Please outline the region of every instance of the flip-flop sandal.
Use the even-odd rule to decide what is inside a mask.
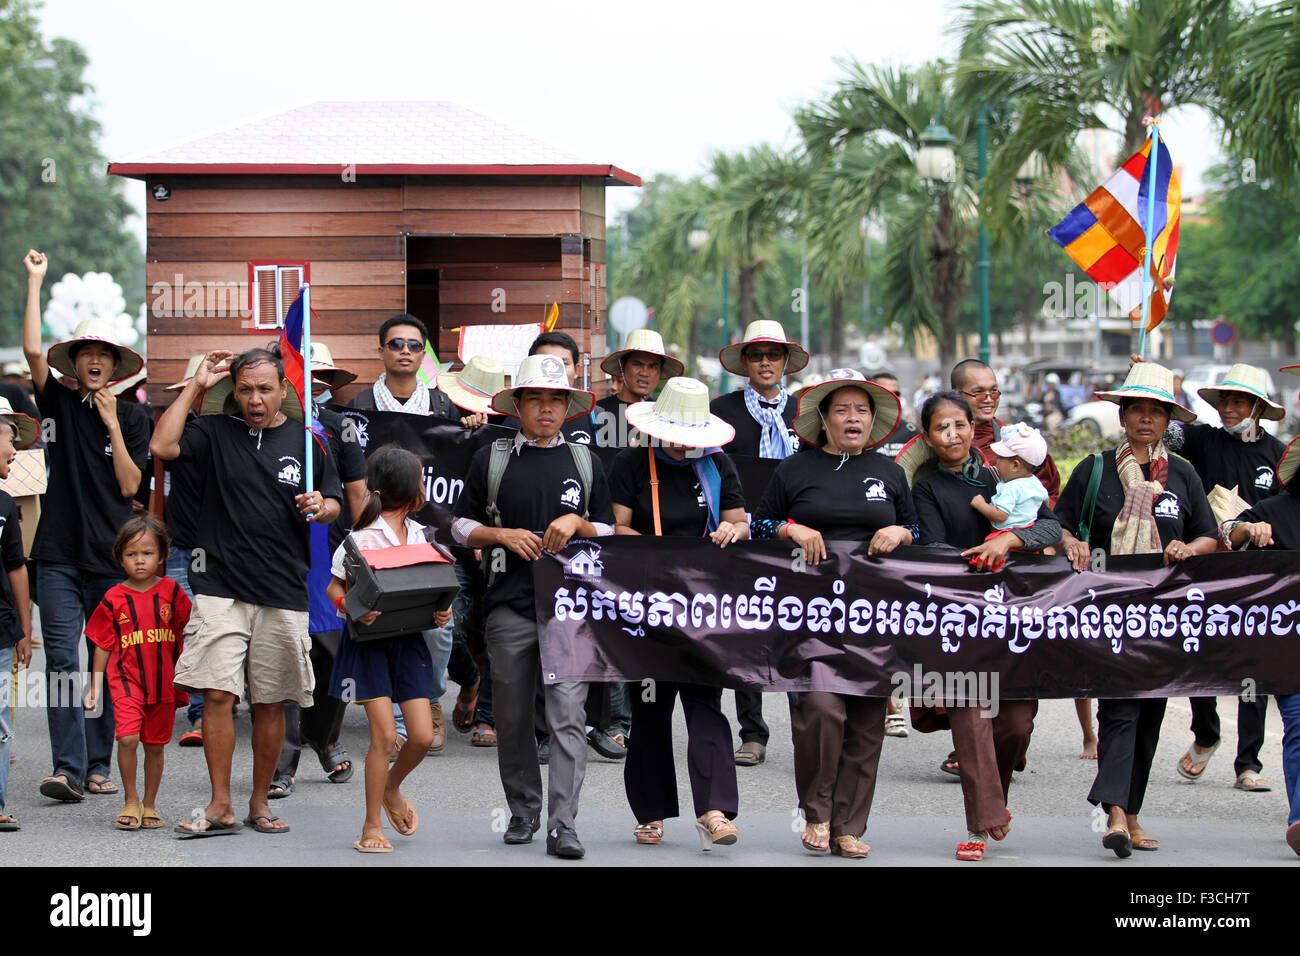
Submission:
[[[960,765],[954,750],[942,764],[940,768],[942,772],[956,776],[960,776]]]
[[[183,747],[201,747],[203,743],[203,738],[202,731],[192,729],[181,735],[178,741],[178,746]]]
[[[71,784],[66,774],[58,774],[42,781],[39,787],[39,792],[44,796],[65,802],[81,802],[84,798],[83,791]]]
[[[465,703],[458,698],[452,711],[452,722],[456,730],[462,733],[468,733],[474,726],[474,718],[479,697],[475,695],[471,702]]]
[[[486,725],[478,725],[474,729],[470,739],[471,745],[477,747],[495,747],[498,743],[497,736],[494,729]]]
[[[362,839],[354,842],[353,848],[362,853],[369,853],[373,854],[393,852],[393,847],[381,833],[376,837],[363,835]],[[382,841],[382,845],[375,847],[368,847],[363,844],[366,839],[377,839]]]
[[[283,822],[280,818],[261,814],[245,818],[244,823],[259,833],[270,834],[279,834],[291,832],[288,823],[282,827],[271,826],[275,823]]]
[[[141,829],[159,829],[163,827],[164,823],[161,817],[155,809],[150,807],[143,807]]]
[[[287,797],[292,794],[294,787],[294,782],[292,777],[288,776],[275,776],[267,792],[268,799],[282,799]]]
[[[20,830],[21,826],[16,818],[9,814],[4,813],[0,813],[0,832],[11,832]]]
[[[410,836],[415,832],[418,826],[418,814],[408,799],[403,809],[403,813],[399,814],[385,801],[381,803],[392,827],[401,835]],[[409,816],[410,821],[409,829],[404,829],[403,821]]]
[[[987,847],[984,833],[968,833],[968,842],[958,843],[955,856],[956,860],[978,862],[982,860]]]
[[[1149,836],[1144,830],[1139,827],[1133,827],[1130,831],[1131,842],[1133,850],[1153,852],[1159,849],[1159,841]]]
[[[1128,858],[1132,852],[1132,841],[1131,836],[1127,828],[1122,826],[1118,826],[1110,828],[1103,837],[1102,843],[1104,848],[1112,850],[1120,858]]]
[[[1270,792],[1271,786],[1255,772],[1251,771],[1246,771],[1239,775],[1233,785],[1235,789],[1251,792]]]
[[[94,775],[86,779],[85,789],[87,792],[98,795],[110,795],[118,793],[118,789],[114,783],[107,777],[103,775]]]
[[[142,825],[142,809],[139,803],[125,804],[114,820],[118,829],[133,831],[140,829]],[[121,822],[124,818],[132,822],[126,823]]]
[[[331,747],[317,754],[322,768],[330,782],[338,784],[346,783],[353,776],[353,766],[348,754],[338,743]]]
[[[1181,757],[1175,766],[1180,776],[1194,782],[1202,778],[1208,763],[1221,744],[1221,740],[1215,744],[1206,753],[1197,753],[1194,745],[1189,747],[1183,756],[1189,760],[1194,768],[1199,767],[1201,769],[1194,772],[1188,771],[1183,766]]]
[[[178,823],[173,829],[178,835],[178,839],[196,839],[228,835],[232,835],[239,832],[242,827],[238,822],[225,823],[206,817],[201,818],[208,824],[198,829]]]

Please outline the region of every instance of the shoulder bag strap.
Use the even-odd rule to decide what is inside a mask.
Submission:
[[[1102,456],[1099,452],[1092,456],[1092,468],[1082,507],[1077,538],[1084,543],[1089,543],[1092,523],[1093,519],[1102,476]]]

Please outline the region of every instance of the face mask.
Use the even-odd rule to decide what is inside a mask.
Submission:
[[[1225,431],[1240,437],[1243,442],[1255,442],[1259,436],[1258,423],[1255,416],[1259,408],[1259,404],[1257,400],[1249,416],[1230,427],[1225,427]]]

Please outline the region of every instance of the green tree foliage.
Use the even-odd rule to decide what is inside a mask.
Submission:
[[[1248,18],[1233,37],[1234,62],[1226,105],[1226,133],[1233,150],[1238,156],[1252,160],[1257,178],[1270,180],[1293,193],[1300,184],[1300,2],[1288,0],[1266,6]]]
[[[21,260],[29,247],[48,254],[52,266],[44,291],[66,272],[109,271],[123,288],[131,315],[144,300],[143,253],[135,236],[124,225],[133,210],[123,195],[122,182],[105,177],[106,163],[96,144],[100,129],[88,103],[92,90],[82,76],[88,61],[80,46],[66,39],[43,40],[32,6],[22,0],[0,0],[0,345],[18,345],[27,285]]]

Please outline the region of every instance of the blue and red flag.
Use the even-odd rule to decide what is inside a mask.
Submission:
[[[298,397],[304,413],[304,422],[324,454],[328,453],[327,436],[320,422],[316,419],[310,390],[306,385],[310,380],[310,373],[305,366],[303,350],[304,324],[304,293],[302,289],[287,312],[281,334],[279,345],[285,376]]]

